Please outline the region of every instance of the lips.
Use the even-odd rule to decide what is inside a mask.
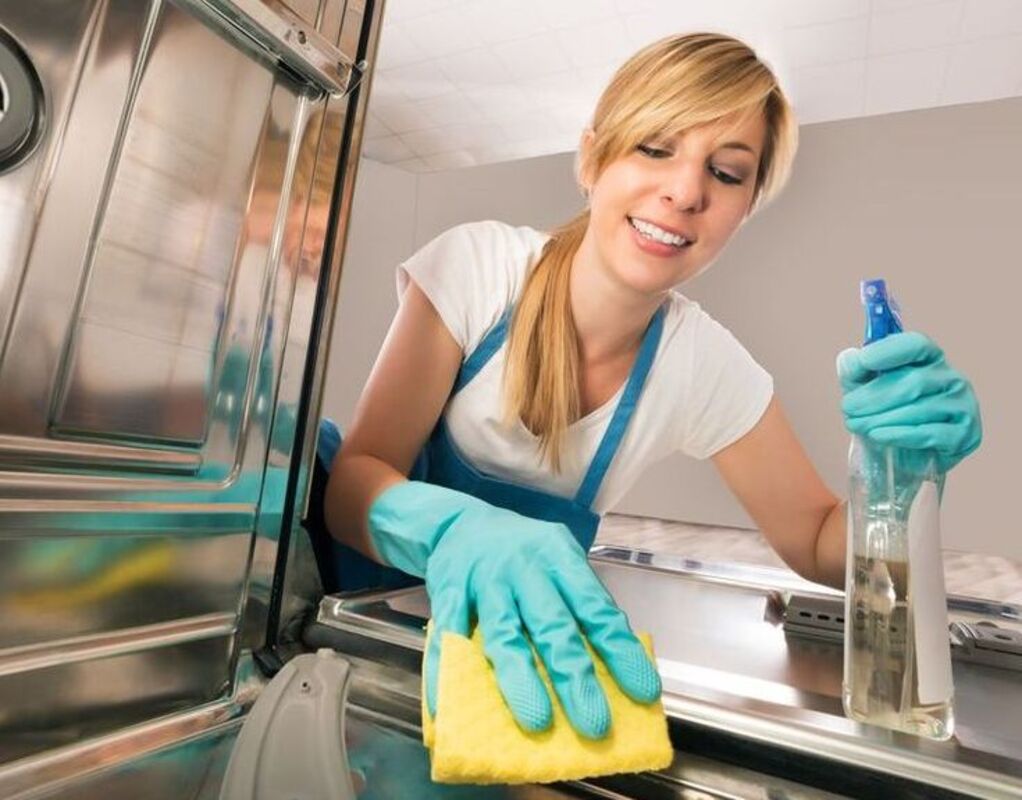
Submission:
[[[631,228],[637,232],[644,240],[675,249],[684,249],[694,243],[695,239],[691,234],[679,229],[668,226],[662,226],[657,223],[638,217],[627,217],[627,219]]]
[[[630,222],[635,221],[644,222],[655,226],[668,233],[683,237],[688,243],[692,243],[696,241],[694,235],[690,232],[665,224],[659,222],[655,220],[634,216],[627,217]]]

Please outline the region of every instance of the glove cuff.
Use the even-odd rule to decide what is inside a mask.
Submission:
[[[483,502],[464,493],[420,481],[406,481],[390,486],[376,498],[370,507],[368,517],[368,528],[376,550],[386,563],[407,573],[424,578],[428,559],[446,531],[467,509]]]

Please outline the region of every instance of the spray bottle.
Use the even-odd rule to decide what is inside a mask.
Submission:
[[[943,481],[934,452],[896,448],[853,436],[849,456],[850,489],[848,511],[843,702],[846,714],[855,720],[938,739],[950,739],[954,728],[952,675],[938,509]],[[862,282],[861,295],[866,313],[866,345],[903,330],[898,310],[882,279]]]

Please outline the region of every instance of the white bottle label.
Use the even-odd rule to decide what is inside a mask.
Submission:
[[[914,638],[918,680],[919,702],[929,705],[946,702],[951,698],[953,691],[946,595],[939,523],[939,501],[938,488],[934,482],[926,481],[921,484],[910,509],[908,523],[909,560],[910,565],[909,592],[914,615]]]

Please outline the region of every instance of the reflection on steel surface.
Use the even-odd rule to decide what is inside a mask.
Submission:
[[[321,32],[313,22],[316,0],[290,0],[289,5],[279,0],[182,0],[219,16],[243,36],[252,40],[270,57],[310,80],[332,95],[339,96],[351,91],[357,86],[365,66],[356,63],[341,50],[333,46],[329,31]]]
[[[322,280],[328,222],[352,188],[335,192],[353,100],[337,93],[358,74],[348,45],[378,31],[379,8],[366,20],[358,0],[281,3],[276,0],[54,0],[45,4],[0,0],[0,22],[36,67],[44,90],[48,123],[33,154],[0,180],[0,796],[61,782],[60,797],[110,796],[111,787],[133,786],[133,774],[176,775],[158,753],[127,769],[125,762],[237,718],[254,686],[236,682],[251,662],[247,652],[265,642],[272,585],[292,470],[299,409],[312,377],[305,372]],[[210,783],[183,795],[215,796],[230,738],[214,730],[196,748],[177,747],[192,776],[209,769]],[[147,783],[146,797],[181,797],[173,785]],[[254,18],[264,27],[256,40],[241,28]],[[283,36],[299,22],[305,43]],[[88,781],[73,779],[101,767]]]

